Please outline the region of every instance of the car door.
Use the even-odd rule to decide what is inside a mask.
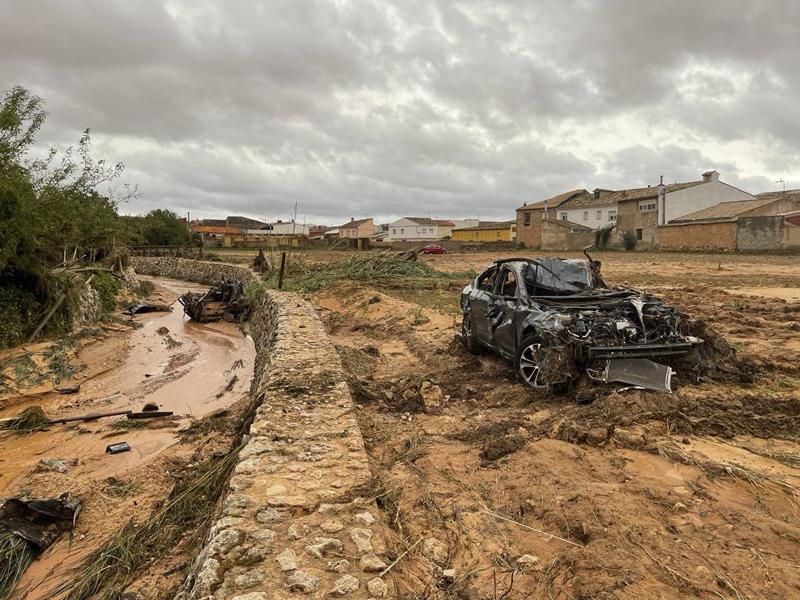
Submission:
[[[492,337],[487,320],[487,313],[489,306],[489,301],[494,289],[497,271],[497,267],[493,266],[478,277],[470,301],[470,310],[471,314],[473,331],[478,340],[487,344],[493,345]]]
[[[515,270],[511,266],[507,265],[502,268],[498,275],[494,293],[490,296],[487,317],[492,332],[493,344],[501,354],[513,359],[516,349],[516,321],[517,305],[519,301],[518,276]]]

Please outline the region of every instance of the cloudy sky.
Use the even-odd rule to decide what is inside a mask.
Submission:
[[[796,0],[626,0],[483,1],[399,0],[395,2],[334,0],[0,0],[0,88],[21,84],[46,99],[49,116],[40,144],[61,147],[75,142],[84,128],[91,127],[96,156],[125,163],[125,182],[139,184],[141,196],[123,207],[125,213],[142,213],[161,206],[202,218],[238,214],[270,219],[288,217],[297,201],[299,219],[332,224],[350,217],[375,216],[380,222],[405,214],[453,217],[512,218],[515,207],[578,187],[622,188],[656,183],[662,173],[668,182],[698,179],[701,172],[715,167],[726,181],[755,193],[779,188],[782,177],[789,188],[800,187],[800,6]]]

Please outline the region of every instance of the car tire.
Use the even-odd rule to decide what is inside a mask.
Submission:
[[[541,374],[539,363],[542,352],[548,351],[543,348],[540,337],[536,335],[530,335],[523,338],[518,347],[514,362],[514,369],[521,383],[530,388],[543,390],[549,392],[551,388],[550,384],[540,382]]]
[[[462,321],[462,343],[467,351],[473,354],[480,354],[481,347],[477,340],[472,324],[471,313],[464,313]]]

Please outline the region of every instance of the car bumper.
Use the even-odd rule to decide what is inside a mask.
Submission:
[[[693,345],[690,341],[661,344],[634,344],[622,346],[590,346],[586,350],[588,360],[601,359],[628,358],[652,358],[666,356],[680,356],[688,354],[692,350]]]

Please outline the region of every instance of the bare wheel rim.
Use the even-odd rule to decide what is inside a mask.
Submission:
[[[528,386],[536,388],[543,388],[547,385],[541,382],[540,354],[541,350],[541,344],[531,344],[524,348],[520,356],[519,363],[519,370],[522,377]]]

